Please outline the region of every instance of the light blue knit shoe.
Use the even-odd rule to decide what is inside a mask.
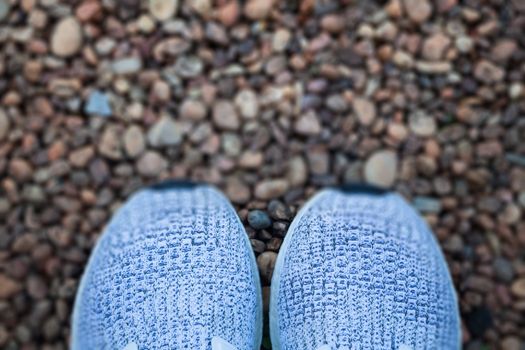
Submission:
[[[153,349],[232,350],[259,349],[262,332],[262,319],[261,294],[257,267],[251,247],[242,225],[233,208],[222,194],[208,186],[164,184],[138,192],[118,211],[99,240],[91,256],[77,295],[73,314],[72,349],[140,350]]]
[[[399,350],[440,349],[458,349],[460,345],[460,324],[455,292],[444,258],[434,237],[421,217],[398,195],[374,190],[363,193],[330,189],[322,192],[309,201],[294,220],[287,234],[277,260],[273,275],[270,308],[270,327],[273,350],[395,349]]]

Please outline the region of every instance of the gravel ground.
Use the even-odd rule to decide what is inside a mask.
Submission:
[[[90,251],[111,214],[134,190],[164,178],[188,178],[218,185],[236,205],[256,252],[266,297],[277,252],[297,209],[320,188],[352,181],[364,181],[396,189],[412,201],[429,221],[445,252],[459,296],[466,349],[525,350],[525,92],[525,0],[395,0],[385,1],[157,0],[63,0],[0,0],[0,349],[67,349],[70,313],[78,283]]]

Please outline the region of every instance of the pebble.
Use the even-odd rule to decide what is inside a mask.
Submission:
[[[136,73],[142,69],[142,60],[138,57],[125,57],[127,58],[122,58],[112,61],[112,69],[115,74],[119,74],[123,75]]]
[[[301,115],[294,125],[294,131],[300,135],[307,136],[313,136],[318,135],[321,131],[321,125],[315,112],[311,110]]]
[[[230,0],[218,9],[216,15],[218,19],[224,26],[228,27],[232,26],[237,23],[240,13],[240,8],[238,0]]]
[[[450,46],[451,40],[447,36],[442,33],[437,33],[426,39],[423,45],[422,52],[424,58],[428,60],[435,61],[442,59],[446,49]]]
[[[358,97],[353,100],[353,109],[356,114],[357,118],[362,125],[368,126],[372,124],[375,119],[376,115],[376,108],[374,104],[369,100],[361,97]]]
[[[514,270],[511,262],[508,260],[502,257],[496,257],[493,262],[493,266],[496,277],[501,281],[505,283],[509,283],[513,281],[514,277]]]
[[[253,210],[248,213],[247,219],[250,226],[256,230],[265,229],[271,226],[272,222],[270,218],[267,213],[261,210]]]
[[[33,175],[33,169],[30,163],[24,159],[18,158],[14,158],[9,163],[9,173],[15,180],[19,182],[23,182],[29,180]]]
[[[268,205],[268,211],[271,218],[275,220],[290,220],[292,217],[292,213],[289,207],[287,206],[282,202],[278,200],[271,200],[269,204]]]
[[[160,21],[164,21],[174,17],[175,14],[178,8],[178,0],[149,0],[149,8],[151,15],[155,18]]]
[[[505,71],[501,68],[495,65],[487,60],[480,60],[476,65],[474,72],[474,76],[479,80],[484,83],[489,84],[496,83],[502,81],[505,75]]]
[[[112,115],[112,110],[108,98],[105,93],[98,90],[94,90],[89,96],[83,111],[88,115],[93,115],[105,117],[108,117]]]
[[[233,178],[227,182],[225,193],[232,202],[238,204],[245,204],[250,200],[251,194],[250,188],[246,184],[237,178]]]
[[[10,127],[10,122],[8,117],[4,110],[0,108],[0,141],[1,141],[7,137],[9,133]]]
[[[511,291],[516,297],[521,298],[525,298],[525,278],[519,278],[512,283],[511,287]]]
[[[79,149],[73,151],[69,156],[69,161],[72,165],[76,167],[81,168],[85,167],[93,157],[95,153],[94,147],[92,146],[86,146]]]
[[[268,17],[274,5],[274,0],[248,0],[244,7],[244,13],[247,18],[254,20],[260,20],[264,19]]]
[[[121,147],[121,143],[120,130],[113,126],[109,126],[103,132],[98,146],[98,150],[100,154],[109,159],[116,160],[122,159],[123,155]]]
[[[388,150],[380,150],[371,155],[365,163],[364,172],[364,176],[367,183],[387,188],[392,186],[395,181],[397,173],[397,164],[398,162],[396,154],[392,151]]]
[[[175,66],[175,70],[181,77],[186,78],[192,78],[198,76],[202,71],[204,67],[202,60],[195,56],[182,56],[177,59]]]
[[[272,40],[272,46],[274,51],[277,52],[283,52],[286,48],[291,38],[291,33],[287,30],[283,28],[279,28],[274,34]]]
[[[240,128],[240,120],[238,115],[233,104],[226,100],[220,100],[215,102],[213,106],[212,116],[214,124],[221,130],[227,130],[234,131]]]
[[[441,203],[438,199],[427,197],[421,196],[419,196],[414,198],[413,203],[414,207],[419,211],[423,213],[438,213],[440,212],[442,207]]]
[[[268,200],[273,199],[279,197],[283,195],[288,191],[289,185],[287,181],[283,179],[277,179],[273,180],[265,180],[260,182],[256,185],[255,192],[255,196],[260,199],[264,200]]]
[[[207,114],[207,110],[206,105],[199,100],[191,99],[185,99],[180,107],[179,113],[181,118],[193,120],[197,121],[201,120],[205,118]]]
[[[212,8],[212,4],[211,0],[189,0],[187,2],[192,9],[202,16],[208,16],[211,12]]]
[[[435,61],[417,61],[415,64],[417,70],[422,73],[431,74],[442,74],[447,73],[452,70],[452,66],[450,62],[439,61],[433,62]]]
[[[422,137],[426,137],[434,135],[437,127],[435,119],[431,116],[427,115],[424,111],[414,111],[409,117],[409,126],[411,131],[415,134]]]
[[[253,90],[243,89],[236,95],[234,100],[235,104],[243,118],[250,119],[256,118],[259,112],[259,105],[258,101],[257,96]]]
[[[78,52],[82,46],[83,38],[82,28],[76,17],[65,17],[59,21],[53,30],[50,44],[52,52],[59,57],[68,57],[72,56]]]
[[[0,22],[6,19],[9,13],[10,9],[10,4],[8,0],[0,0]]]
[[[140,175],[148,177],[158,177],[162,172],[166,170],[168,166],[168,162],[158,153],[153,151],[148,151],[142,155],[137,162],[137,170]]]
[[[4,274],[0,273],[0,299],[7,299],[17,294],[22,288],[22,286],[16,281],[10,278]]]
[[[420,24],[428,20],[432,14],[432,6],[429,0],[403,0],[404,8],[407,13],[409,18],[415,23]]]
[[[291,158],[288,164],[287,178],[289,182],[291,187],[301,187],[306,183],[308,175],[307,166],[306,161],[300,156],[296,156]]]
[[[183,133],[180,125],[169,116],[165,115],[158,120],[149,130],[147,134],[147,139],[149,144],[153,147],[157,148],[171,146],[175,146],[181,143],[183,137]]]
[[[75,15],[81,22],[87,22],[94,18],[95,17],[100,14],[102,8],[100,3],[97,1],[84,1],[76,8]]]
[[[146,148],[146,144],[144,135],[140,127],[136,125],[131,125],[125,131],[123,140],[126,153],[130,158],[135,158],[142,154]]]
[[[257,257],[257,263],[259,270],[260,275],[265,283],[271,283],[273,272],[277,258],[277,253],[270,251],[266,251],[262,253]]]

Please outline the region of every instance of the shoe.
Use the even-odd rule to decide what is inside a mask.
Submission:
[[[308,202],[293,221],[285,238],[273,272],[270,306],[270,331],[273,350],[399,349],[460,349],[460,324],[456,296],[447,265],[437,242],[425,222],[407,202],[398,195],[364,186],[346,189],[331,189],[321,192]]]
[[[259,350],[262,333],[262,300],[257,266],[249,240],[235,211],[224,196],[214,189],[204,185],[173,183],[166,183],[138,192],[118,211],[97,243],[81,281],[74,308],[72,331],[72,349],[142,350],[146,349]]]

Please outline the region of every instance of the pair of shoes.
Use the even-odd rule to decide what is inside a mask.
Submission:
[[[79,288],[73,314],[72,348],[130,350],[159,349],[238,350],[259,349],[262,336],[262,301],[258,270],[250,243],[235,210],[223,195],[209,186],[190,184],[167,184],[143,190],[133,196],[114,216],[91,256]],[[437,243],[424,221],[399,195],[379,191],[330,189],[318,194],[305,205],[291,225],[281,248],[273,274],[269,317],[272,348],[281,350],[391,349],[458,349],[460,345],[460,328],[456,297],[445,261]]]

